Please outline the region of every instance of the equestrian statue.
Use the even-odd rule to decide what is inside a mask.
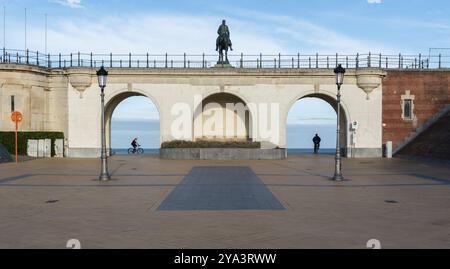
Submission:
[[[230,39],[230,32],[225,20],[223,20],[221,25],[219,27],[217,32],[219,36],[217,37],[216,44],[216,49],[219,53],[219,60],[217,64],[224,65],[229,65],[228,57],[227,56],[229,47],[231,51],[233,51],[232,47],[232,43]],[[224,56],[224,51],[225,53],[225,59]]]

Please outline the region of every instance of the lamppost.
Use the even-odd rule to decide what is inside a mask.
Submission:
[[[340,97],[341,99],[340,89],[343,83],[345,71],[345,69],[339,64],[334,70],[336,80],[337,88],[337,127],[336,147],[335,166],[335,173],[333,179],[333,180],[338,181],[343,181],[343,177],[341,171],[341,165],[340,132]]]
[[[104,68],[103,65],[97,72],[98,82],[99,86],[101,89],[101,147],[102,145],[101,152],[101,173],[99,179],[102,181],[106,181],[110,180],[110,176],[108,171],[107,158],[106,144],[105,125],[105,111],[104,98],[105,94],[104,93],[104,89],[106,86],[107,79],[108,73]]]

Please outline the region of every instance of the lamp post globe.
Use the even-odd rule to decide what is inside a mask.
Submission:
[[[108,73],[102,65],[101,68],[97,71],[96,75],[97,73],[99,87],[102,89],[106,87]]]
[[[336,109],[337,113],[337,124],[336,131],[337,129],[336,140],[336,144],[335,167],[335,172],[333,178],[333,180],[338,181],[342,181],[344,180],[341,169],[342,168],[341,157],[340,134],[340,103],[341,95],[340,91],[342,84],[343,86],[345,71],[346,71],[342,66],[340,63],[334,70],[337,88],[337,105]]]
[[[101,90],[101,172],[99,177],[100,181],[106,181],[110,180],[110,176],[108,170],[107,156],[106,143],[105,120],[105,113],[104,90],[106,86],[108,73],[103,66],[97,71],[98,83]]]
[[[345,68],[344,69],[340,63],[334,70],[336,81],[336,83],[339,87],[340,86],[343,84],[344,76],[346,71]]]

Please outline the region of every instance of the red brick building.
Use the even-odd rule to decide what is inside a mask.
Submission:
[[[450,70],[387,70],[387,75],[383,80],[383,142],[392,141],[394,150],[405,139],[418,128],[443,109],[450,104]]]

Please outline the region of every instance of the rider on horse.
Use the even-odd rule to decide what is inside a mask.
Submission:
[[[232,42],[231,42],[229,29],[227,25],[225,20],[223,20],[221,25],[219,26],[218,33],[219,35],[216,41],[216,51],[219,51],[221,40],[222,40],[226,41],[226,45],[227,43],[230,48],[232,52],[233,51],[232,46]]]

